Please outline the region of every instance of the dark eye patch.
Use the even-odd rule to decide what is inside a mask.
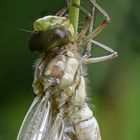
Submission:
[[[41,41],[39,41],[43,33],[44,32],[33,32],[30,38],[28,46],[31,52],[38,51],[42,50],[41,49],[40,47],[41,47],[39,42]]]

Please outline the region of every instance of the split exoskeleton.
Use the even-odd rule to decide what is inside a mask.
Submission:
[[[91,1],[93,4],[105,17],[104,21],[94,30],[86,36],[85,35],[90,25],[91,19],[92,18],[88,12],[85,9],[78,5],[73,5],[76,7],[81,9],[84,13],[87,13],[87,20],[83,28],[79,34],[74,38],[74,29],[72,25],[68,19],[62,16],[65,10],[63,10],[56,16],[47,16],[39,19],[35,21],[34,26],[34,31],[31,38],[29,43],[29,47],[31,51],[37,51],[42,53],[42,57],[37,60],[35,68],[34,82],[33,83],[34,92],[37,96],[31,106],[22,124],[17,140],[101,140],[100,132],[98,124],[91,110],[88,106],[86,102],[86,88],[82,65],[86,64],[99,62],[111,59],[116,57],[118,54],[108,47],[92,39],[109,23],[109,18],[105,11],[96,3]],[[110,52],[111,54],[109,55],[95,58],[91,58],[90,54],[84,55],[86,56],[81,56],[78,49],[89,42]]]

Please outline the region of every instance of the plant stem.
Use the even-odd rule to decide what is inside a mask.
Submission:
[[[77,34],[78,27],[79,15],[79,8],[73,7],[72,4],[75,3],[79,5],[80,5],[80,0],[70,0],[69,14],[69,18],[74,27],[75,31],[75,37]]]

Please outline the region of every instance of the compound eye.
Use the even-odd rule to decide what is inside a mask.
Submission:
[[[40,37],[42,36],[43,32],[33,32],[29,40],[29,42],[28,46],[30,51],[32,52],[36,51],[40,51],[41,50],[39,42],[40,42]]]
[[[69,31],[64,27],[60,26],[56,26],[54,27],[47,30],[48,31],[33,32],[29,41],[29,48],[31,52],[37,51],[40,52],[56,51],[57,52],[59,50],[65,45],[70,42],[70,39],[71,35]]]
[[[54,36],[55,40],[59,39],[62,40],[60,39],[65,39],[65,38],[70,36],[70,35],[69,31],[62,27],[60,28],[55,28],[54,31]]]
[[[59,47],[60,47],[64,45],[65,45],[70,42],[70,40],[71,36],[69,31],[64,27],[58,26],[55,27],[51,29],[49,34],[51,35],[50,38],[50,46],[52,43],[52,47],[53,47],[53,43],[54,44]]]

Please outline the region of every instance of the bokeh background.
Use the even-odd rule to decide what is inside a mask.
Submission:
[[[118,0],[114,1],[108,0],[104,1],[102,0],[98,0],[98,2],[109,14],[111,18],[111,23],[97,38],[97,40],[105,44],[118,51],[119,56],[116,60],[90,65],[88,67],[89,80],[88,85],[88,92],[90,95],[90,101],[96,117],[99,123],[103,140],[140,140],[140,37],[140,15],[139,0]],[[8,0],[1,0],[0,3],[0,140],[15,140],[22,121],[34,97],[32,91],[31,85],[33,80],[33,64],[38,55],[30,53],[27,47],[30,34],[25,32],[19,31],[18,28],[23,28],[28,30],[32,30],[32,24],[34,20],[42,16],[55,13],[65,5],[65,0],[41,0],[37,1],[31,0],[21,0],[23,1],[15,0],[10,1]],[[83,4],[87,7],[89,6],[87,0],[82,0]],[[100,16],[97,12],[96,19],[100,18]]]

